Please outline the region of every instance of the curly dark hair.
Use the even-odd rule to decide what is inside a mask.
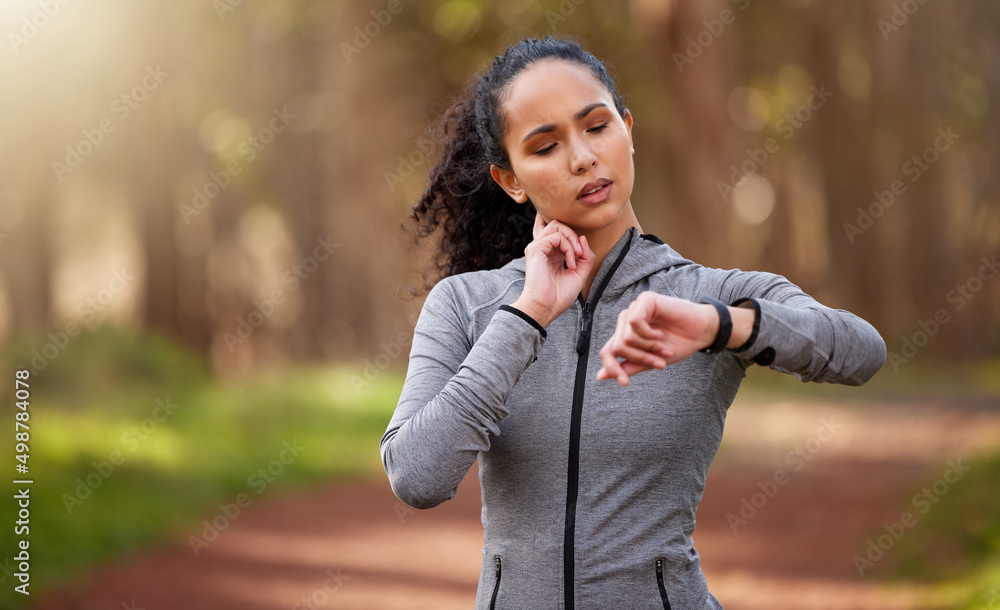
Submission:
[[[429,290],[439,279],[464,272],[498,268],[523,255],[525,247],[532,241],[532,228],[536,212],[530,200],[523,205],[516,202],[494,181],[490,173],[491,164],[510,170],[510,161],[503,144],[505,123],[503,106],[510,84],[516,76],[533,63],[546,58],[555,58],[577,63],[589,69],[611,94],[619,114],[624,118],[626,107],[603,63],[585,50],[573,39],[547,36],[543,39],[524,39],[506,49],[486,72],[473,78],[454,102],[428,130],[441,153],[430,174],[430,183],[407,219],[416,222],[415,240],[439,233],[439,238],[433,250],[430,270],[436,277],[427,278],[428,270],[424,270],[424,289]]]

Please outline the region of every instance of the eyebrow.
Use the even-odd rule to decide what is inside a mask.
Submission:
[[[596,102],[587,105],[578,112],[574,114],[574,120],[578,121],[583,119],[592,111],[601,107],[608,107],[604,102]],[[523,143],[533,136],[542,133],[550,132],[555,130],[557,126],[551,123],[539,126],[528,133],[522,140]]]

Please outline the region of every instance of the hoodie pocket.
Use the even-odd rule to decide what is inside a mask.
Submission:
[[[657,584],[662,603],[665,610],[671,610],[671,606],[664,582],[663,570],[664,568],[664,560],[658,557],[655,561],[655,569]]]
[[[499,590],[502,570],[501,558],[497,555],[495,558],[495,582],[490,603],[489,610],[495,610],[497,598]]]

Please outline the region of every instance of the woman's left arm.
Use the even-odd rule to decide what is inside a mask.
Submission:
[[[728,350],[736,356],[795,376],[805,383],[810,381],[860,386],[873,377],[885,364],[887,353],[884,340],[870,323],[849,311],[831,308],[820,303],[783,276],[766,272],[746,272],[738,270],[716,270],[721,275],[717,298],[729,305],[753,306],[756,313],[751,340],[739,350]]]
[[[598,373],[598,379],[615,378],[624,385],[629,375],[682,360],[713,343],[719,331],[720,315],[713,305],[693,302],[703,297],[712,297],[727,305],[733,324],[733,333],[725,351],[732,356],[793,375],[803,381],[862,385],[884,366],[886,355],[886,344],[873,326],[853,313],[823,305],[782,276],[771,273],[698,267],[686,269],[682,280],[644,292],[620,315],[616,331],[599,353],[604,366]],[[667,295],[686,293],[687,299]]]

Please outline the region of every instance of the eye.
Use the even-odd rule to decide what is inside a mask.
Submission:
[[[542,156],[548,154],[555,146],[555,142],[547,147],[536,152],[535,154],[538,155]]]
[[[606,123],[590,129],[589,128],[588,132],[593,132],[598,133],[602,131],[608,127],[608,123]]]

